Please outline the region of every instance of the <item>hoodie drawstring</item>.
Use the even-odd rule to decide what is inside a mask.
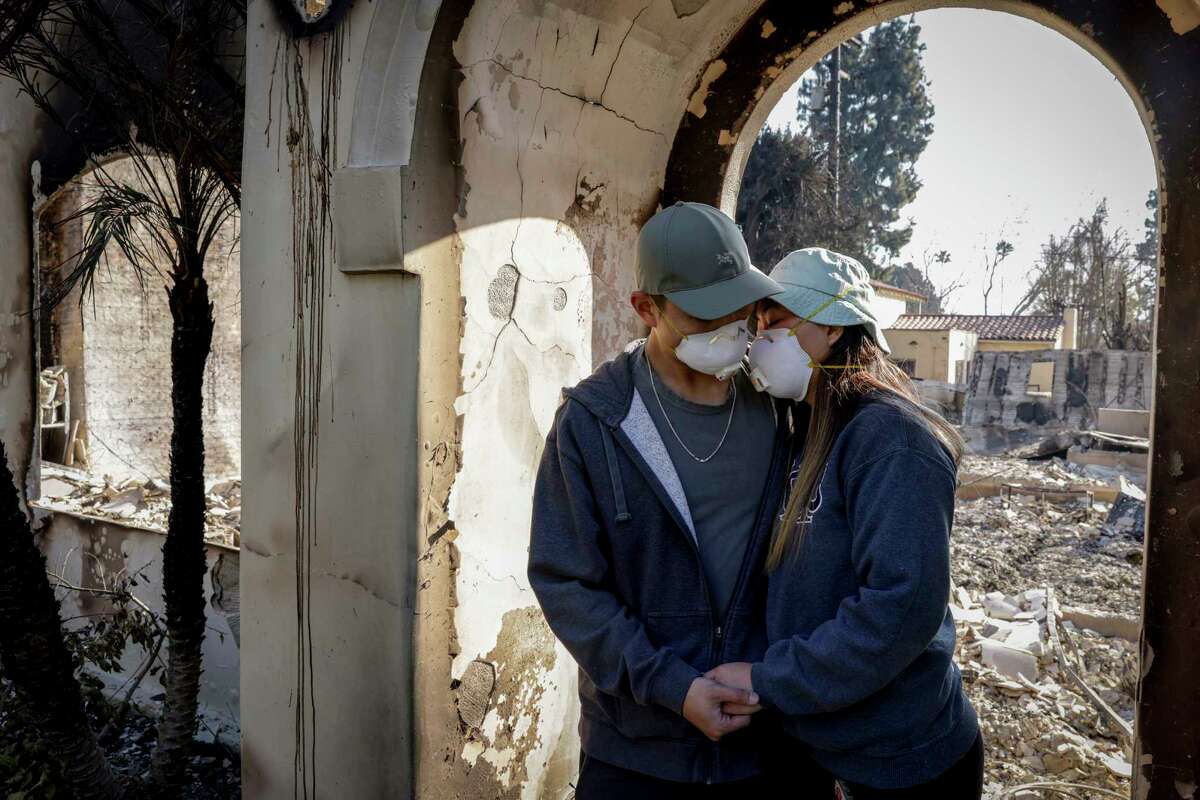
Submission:
[[[615,520],[619,523],[631,521],[631,516],[628,510],[621,477],[614,450],[611,431],[602,421],[596,420],[601,430],[601,436],[611,482],[613,486],[615,504],[617,513]]]

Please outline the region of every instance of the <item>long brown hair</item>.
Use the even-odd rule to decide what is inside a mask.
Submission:
[[[858,403],[869,394],[874,394],[922,422],[943,445],[957,465],[965,449],[964,441],[956,429],[940,415],[923,405],[915,388],[908,376],[889,360],[862,325],[845,327],[823,364],[814,369],[813,379],[816,385],[804,448],[781,519],[774,532],[767,556],[767,570],[774,570],[788,555],[797,553],[809,526],[805,513],[823,472],[836,437],[852,416]]]

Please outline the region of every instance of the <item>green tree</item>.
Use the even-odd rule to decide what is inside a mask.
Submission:
[[[792,248],[821,245],[856,257],[877,277],[911,239],[913,222],[901,219],[902,210],[922,187],[914,167],[932,135],[934,110],[923,66],[920,26],[911,19],[896,19],[878,26],[865,39],[841,46],[840,110],[840,149],[835,209],[831,157],[835,115],[830,95],[834,55],[824,57],[802,88],[797,117],[800,124],[799,132],[762,131],[748,162],[737,214],[751,242],[751,254],[757,263],[770,265]]]
[[[830,175],[823,160],[824,154],[816,149],[808,136],[788,130],[764,128],[751,151],[738,198],[737,216],[754,263],[767,271],[789,251],[809,245],[797,232],[804,230],[820,230],[831,218]]]

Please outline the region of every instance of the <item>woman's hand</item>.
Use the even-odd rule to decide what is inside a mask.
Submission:
[[[729,687],[740,689],[753,693],[751,664],[747,662],[731,662],[719,666],[707,673],[705,677]],[[722,711],[727,714],[736,715],[744,715],[756,713],[762,709],[762,705],[744,705],[730,702],[722,703]]]

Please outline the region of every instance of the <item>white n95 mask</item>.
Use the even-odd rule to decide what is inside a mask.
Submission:
[[[756,389],[766,392],[775,397],[800,401],[806,396],[813,371],[812,359],[802,348],[792,329],[762,329],[749,350],[750,377]]]
[[[751,339],[748,322],[743,320],[729,323],[713,331],[684,336],[674,351],[679,360],[692,369],[725,380],[740,368]]]

